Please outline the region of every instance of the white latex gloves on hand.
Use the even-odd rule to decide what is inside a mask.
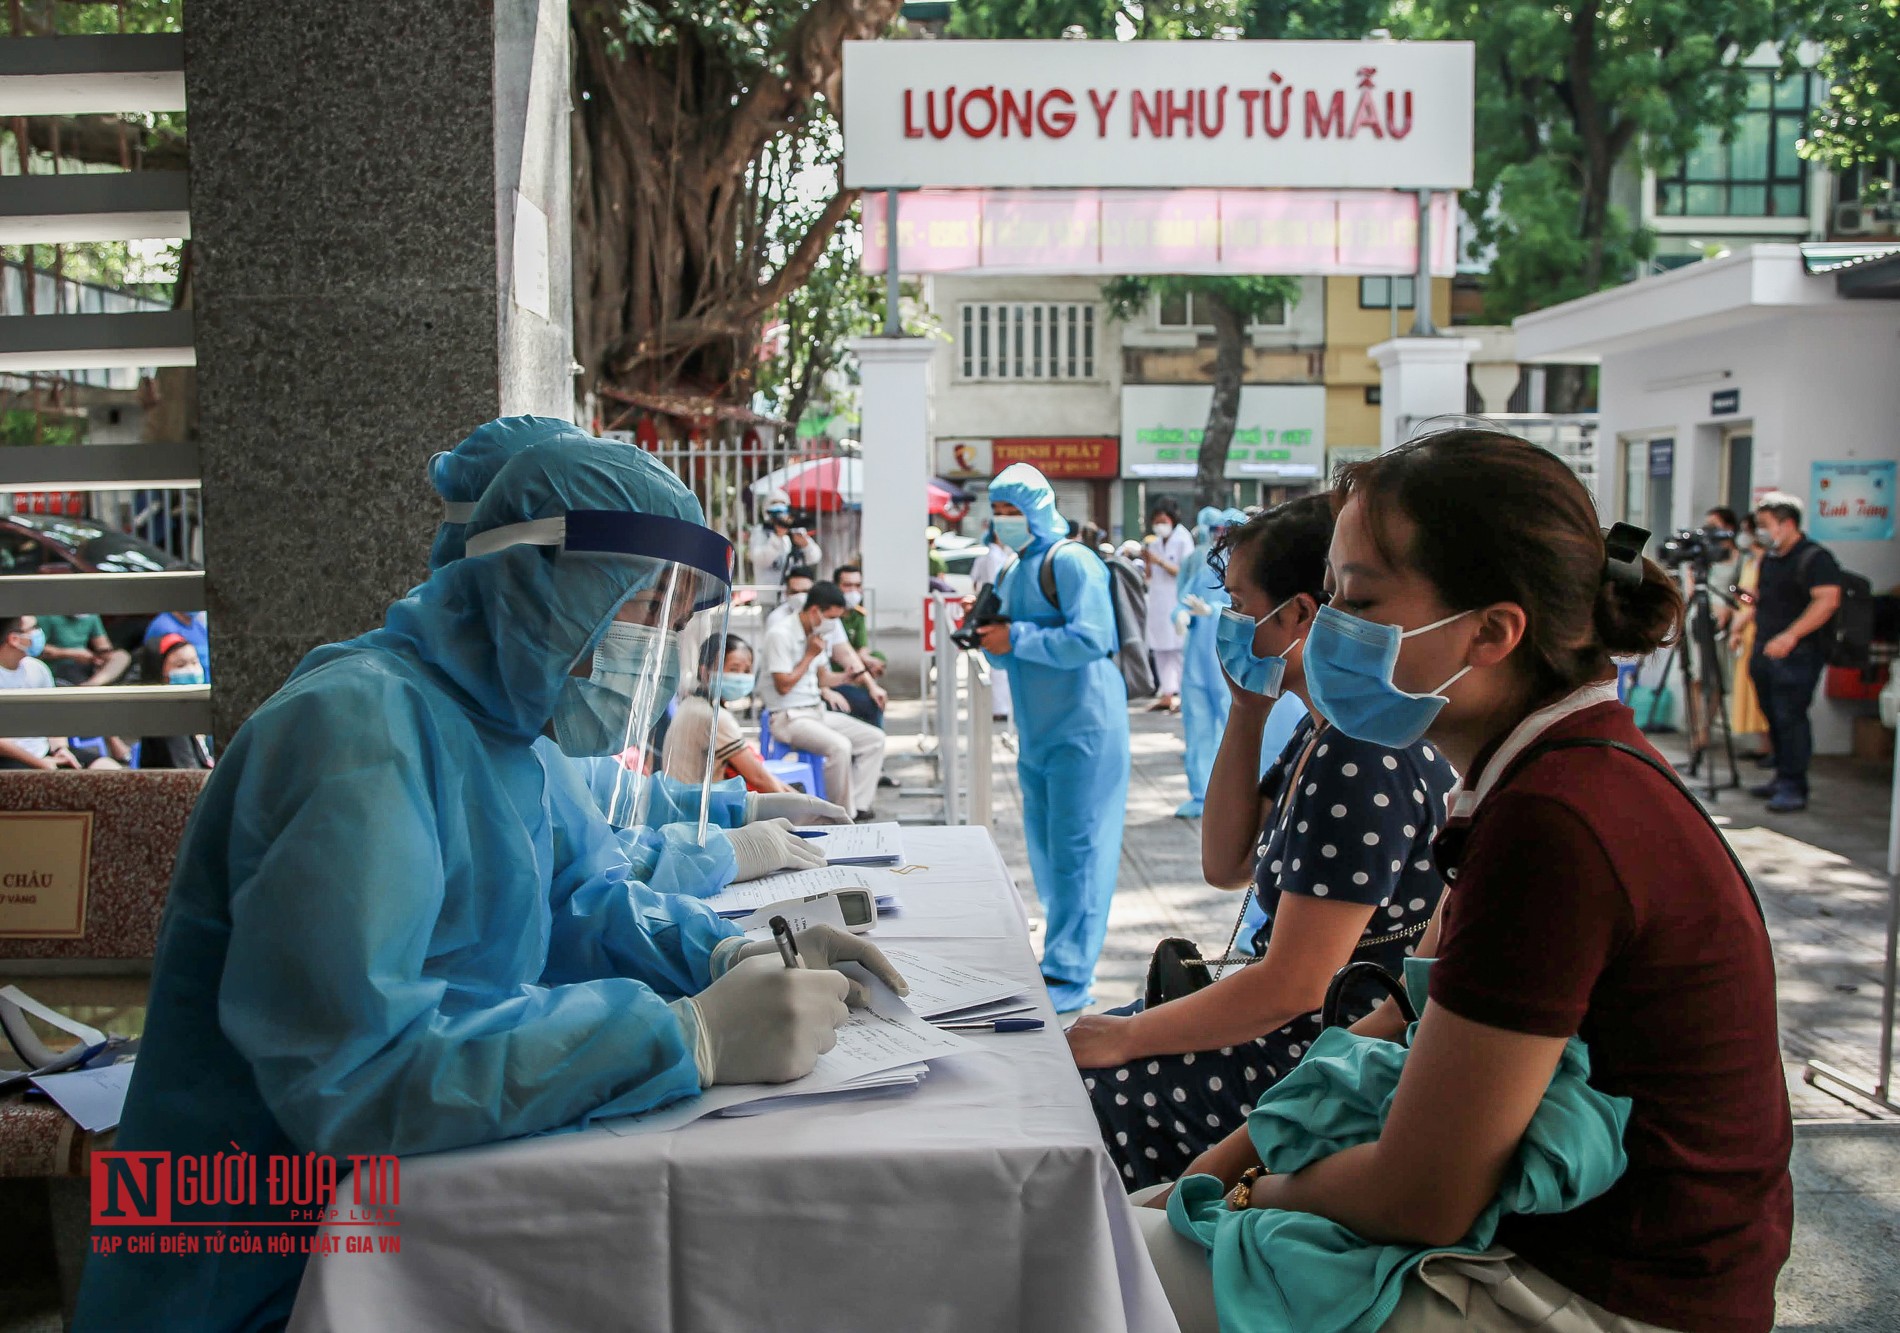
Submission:
[[[783,817],[728,830],[727,835],[735,855],[737,866],[734,882],[743,882],[781,871],[792,871],[825,866],[826,857],[814,847],[813,843],[792,833],[790,821]]]
[[[1204,599],[1197,595],[1190,594],[1185,600],[1188,608],[1194,615],[1203,616],[1209,615],[1214,613],[1215,608]]]
[[[842,962],[857,962],[901,996],[909,993],[909,987],[901,975],[876,946],[863,938],[829,925],[818,925],[793,935],[801,958],[807,969],[834,969]],[[734,969],[744,961],[767,955],[778,961],[777,945],[771,940],[749,942],[738,950]],[[869,1003],[869,995],[862,983],[850,979],[847,1000],[851,1006],[862,1007]]]
[[[1178,634],[1185,634],[1188,630],[1191,618],[1189,611],[1185,608],[1177,608],[1172,618],[1173,626]]]
[[[774,956],[741,959],[697,996],[677,1002],[694,1010],[697,1034],[695,1052],[701,1086],[736,1083],[778,1083],[800,1078],[812,1071],[819,1056],[836,1046],[836,1030],[849,1018],[845,1002],[848,980],[836,971],[786,968],[774,951]]]
[[[851,813],[842,807],[799,792],[780,793],[750,793],[746,805],[746,821],[785,819],[798,826],[835,824],[842,825],[853,823]]]

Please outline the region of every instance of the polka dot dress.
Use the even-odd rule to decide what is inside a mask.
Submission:
[[[1252,941],[1255,954],[1265,954],[1281,899],[1288,893],[1342,900],[1374,908],[1351,960],[1370,960],[1397,974],[1414,949],[1443,889],[1429,847],[1443,822],[1456,774],[1428,742],[1395,752],[1348,738],[1328,729],[1313,750],[1292,800],[1278,803],[1256,849],[1255,892],[1267,918]],[[1129,1190],[1177,1179],[1196,1156],[1241,1125],[1262,1093],[1295,1066],[1321,1029],[1316,1012],[1239,1046],[1140,1059],[1118,1068],[1083,1071],[1084,1081],[1111,1156]],[[1311,719],[1303,722],[1261,785],[1263,796],[1276,797],[1314,732]],[[1355,1021],[1374,1007],[1383,994],[1368,986],[1346,996],[1346,1021]],[[1136,1012],[1140,1002],[1117,1012]]]

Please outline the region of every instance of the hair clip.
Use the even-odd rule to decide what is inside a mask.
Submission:
[[[1630,586],[1640,586],[1644,580],[1643,551],[1651,537],[1651,532],[1630,524],[1619,522],[1603,532],[1606,555],[1603,573],[1604,581]]]

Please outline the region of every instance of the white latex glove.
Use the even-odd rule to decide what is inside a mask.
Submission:
[[[1189,611],[1185,608],[1178,608],[1173,615],[1172,621],[1177,634],[1185,634],[1188,630],[1191,617]]]
[[[736,858],[737,870],[734,882],[744,882],[780,871],[806,869],[826,865],[826,858],[809,840],[793,835],[789,819],[779,818],[726,830]]]
[[[794,934],[801,959],[808,969],[834,969],[842,962],[856,962],[888,985],[900,996],[909,994],[908,983],[875,945],[860,937],[829,925],[818,925]],[[734,969],[744,961],[768,955],[778,962],[779,957],[775,940],[749,941],[738,949]],[[862,983],[848,978],[847,1003],[861,1008],[869,1003],[869,995]]]
[[[701,1087],[734,1083],[780,1083],[811,1073],[818,1057],[836,1045],[836,1029],[847,1020],[847,979],[833,970],[787,969],[774,952],[773,958],[755,957],[739,961],[701,993],[674,1003],[683,1029],[692,1034]]]
[[[800,792],[780,793],[749,793],[746,805],[746,820],[747,824],[760,820],[785,819],[798,826],[835,824],[841,825],[853,823],[851,813],[842,807]]]
[[[1214,607],[1200,596],[1190,594],[1186,600],[1187,605],[1193,614],[1201,616],[1209,615],[1214,613]]]

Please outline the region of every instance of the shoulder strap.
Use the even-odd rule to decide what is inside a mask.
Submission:
[[[1059,612],[1061,607],[1054,569],[1054,559],[1056,552],[1066,547],[1081,545],[1075,539],[1064,537],[1049,548],[1039,569],[1039,584],[1044,597]]]
[[[1676,772],[1653,756],[1624,742],[1602,737],[1573,737],[1540,742],[1529,747],[1516,758],[1492,789],[1493,794],[1514,778],[1539,757],[1556,750],[1583,748],[1609,749],[1634,757],[1665,778],[1683,797],[1685,801],[1714,833],[1747,891],[1765,925],[1765,915],[1759,895],[1745,867],[1706,809],[1697,801]]]

